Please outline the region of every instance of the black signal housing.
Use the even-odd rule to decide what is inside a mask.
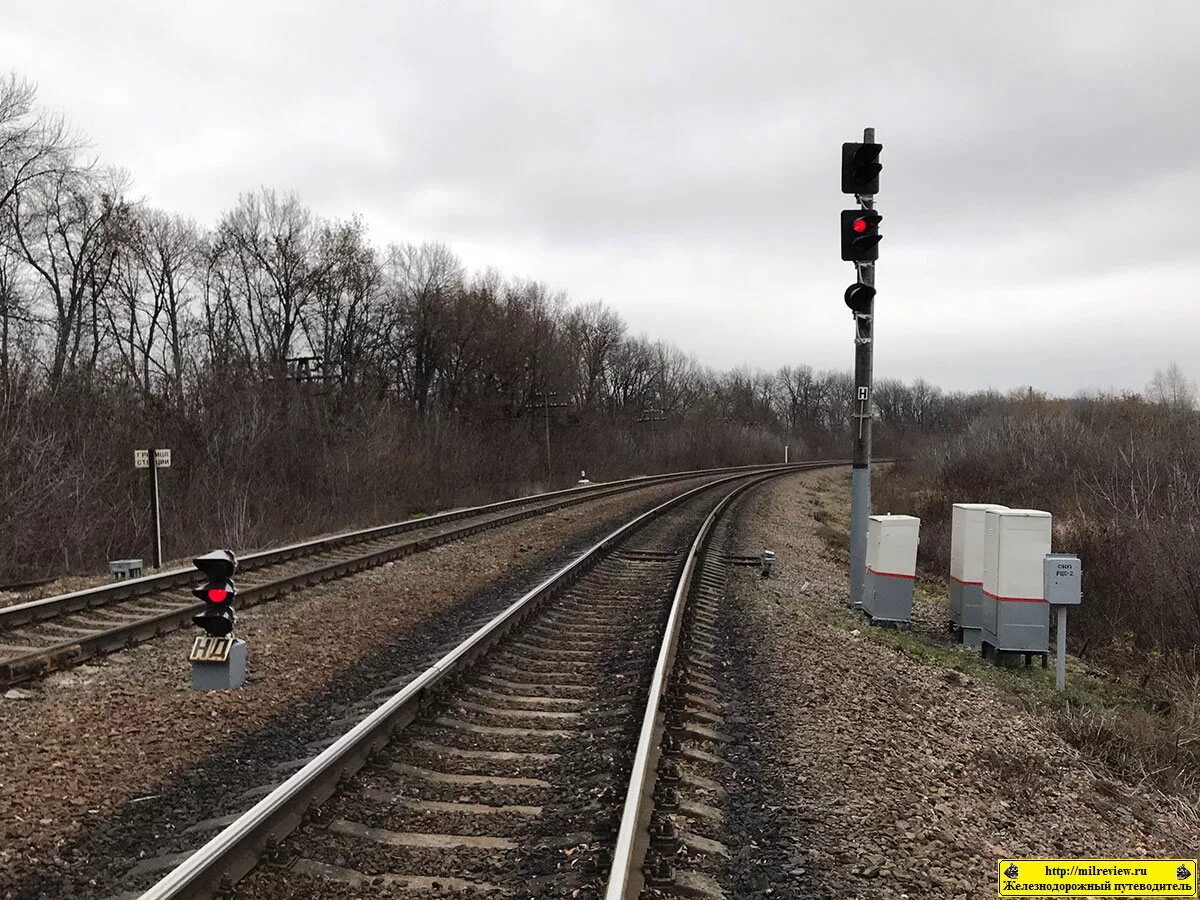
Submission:
[[[234,610],[237,588],[232,579],[237,567],[237,560],[231,550],[217,550],[194,559],[193,564],[206,578],[205,583],[192,589],[193,594],[205,603],[204,610],[193,617],[193,623],[212,637],[227,637],[233,632],[236,619]]]
[[[842,144],[842,158],[841,189],[844,194],[873,195],[879,192],[879,176],[883,166],[879,161],[883,144],[876,143],[855,143],[850,142]]]
[[[878,246],[882,238],[879,232],[879,225],[883,216],[874,210],[854,209],[841,211],[841,257],[844,261],[861,262],[872,262],[877,260],[879,253]]]

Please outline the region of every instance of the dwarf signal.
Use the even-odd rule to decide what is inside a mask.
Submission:
[[[234,606],[237,590],[232,578],[237,566],[236,556],[230,550],[217,550],[194,559],[193,564],[206,576],[206,583],[193,589],[193,594],[205,603],[205,609],[193,617],[194,623],[212,637],[223,638],[232,634],[236,619]]]
[[[205,634],[195,638],[189,657],[192,669],[192,688],[196,690],[226,690],[240,687],[245,682],[247,671],[247,653],[245,641],[233,637],[236,618],[234,609],[237,591],[233,578],[237,568],[237,559],[231,550],[218,550],[193,559],[194,566],[205,576],[205,582],[192,589],[193,593],[203,604],[202,609],[192,620]]]

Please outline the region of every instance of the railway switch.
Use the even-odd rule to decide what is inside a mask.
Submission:
[[[978,649],[981,641],[982,615],[983,564],[985,537],[985,513],[991,509],[999,510],[1008,508],[1001,505],[982,503],[955,503],[952,508],[952,521],[949,594],[949,627],[958,634],[962,644]]]
[[[194,588],[192,593],[205,604],[204,609],[193,617],[193,622],[205,632],[205,636],[196,637],[189,658],[192,664],[192,688],[199,690],[220,690],[238,687],[244,682],[246,671],[246,643],[233,637],[236,618],[234,608],[237,591],[233,576],[237,568],[236,556],[229,550],[217,550],[194,559],[193,564],[205,577],[205,583]]]
[[[860,606],[873,623],[907,623],[911,621],[912,603],[917,548],[919,539],[920,519],[912,515],[871,515],[869,519],[866,558],[866,569]]]

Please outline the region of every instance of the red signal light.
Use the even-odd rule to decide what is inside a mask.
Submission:
[[[858,218],[853,223],[852,227],[855,232],[861,234],[867,231],[868,224],[865,218]]]
[[[229,593],[227,589],[223,588],[209,588],[207,591],[207,597],[210,602],[215,603],[222,603],[226,601]]]

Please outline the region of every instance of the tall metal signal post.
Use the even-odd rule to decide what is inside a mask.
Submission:
[[[850,606],[860,607],[864,579],[870,504],[870,481],[873,365],[873,319],[875,294],[875,265],[880,241],[879,224],[883,217],[875,210],[875,196],[879,188],[881,144],[875,142],[875,129],[865,128],[862,143],[844,143],[842,149],[841,191],[856,197],[861,208],[841,211],[841,259],[855,263],[857,281],[846,289],[844,300],[855,317],[855,394],[853,418],[850,589]]]

